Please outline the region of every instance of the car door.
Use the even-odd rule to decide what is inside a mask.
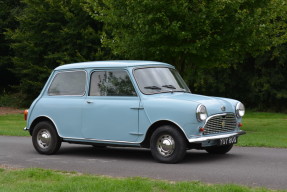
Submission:
[[[91,73],[89,94],[86,99],[83,110],[83,123],[82,130],[83,134],[86,139],[93,139],[103,141],[108,141],[133,142],[137,140],[138,136],[138,116],[139,98],[136,93],[127,71],[125,70],[98,70]]]

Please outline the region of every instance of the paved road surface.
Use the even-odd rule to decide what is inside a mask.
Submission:
[[[63,143],[62,147],[56,155],[48,156],[38,154],[34,149],[31,142],[31,137],[22,137],[0,136],[0,164],[19,168],[28,167],[36,167],[88,173],[99,175],[106,175],[119,177],[134,176],[148,177],[157,179],[177,181],[181,180],[186,181],[197,180],[210,183],[233,183],[251,186],[262,186],[274,189],[287,189],[287,149],[283,149],[238,147],[234,147],[231,152],[226,155],[211,155],[203,151],[189,150],[183,163],[170,165],[155,162],[151,156],[150,151],[145,149],[127,148],[118,148],[96,149],[87,145],[78,145]]]

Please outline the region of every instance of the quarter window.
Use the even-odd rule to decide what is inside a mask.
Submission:
[[[136,96],[136,93],[133,86],[128,74],[126,71],[96,71],[92,73],[90,85],[90,90],[89,95],[92,96]]]
[[[57,74],[56,75],[53,80],[49,88],[48,93],[48,94],[52,96],[59,95],[74,95],[78,96],[86,94],[85,93],[85,88],[86,76],[86,72],[84,71],[71,71],[67,72],[61,72]]]

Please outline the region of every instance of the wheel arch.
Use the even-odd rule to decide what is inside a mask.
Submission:
[[[149,127],[144,139],[141,143],[141,146],[145,148],[149,148],[150,146],[150,140],[151,136],[156,129],[161,126],[167,125],[171,125],[172,126],[179,131],[180,134],[182,134],[188,144],[188,140],[186,135],[183,130],[179,125],[172,121],[168,120],[160,120],[155,122]]]
[[[56,124],[54,122],[52,119],[46,116],[41,116],[37,117],[36,119],[34,119],[29,128],[29,132],[32,137],[33,131],[34,129],[37,124],[42,121],[47,121],[49,122],[54,126],[57,133],[59,135]]]

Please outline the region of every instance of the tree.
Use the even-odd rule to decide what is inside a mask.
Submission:
[[[286,52],[287,48],[287,44],[284,44],[252,60],[252,64],[254,72],[250,79],[251,84],[250,87],[252,91],[253,98],[249,100],[251,106],[255,107],[259,110],[265,110],[281,112],[287,112],[286,108],[287,98],[287,63],[287,54]]]
[[[100,35],[102,28],[102,24],[92,19],[87,12],[83,11],[83,6],[84,0],[22,0],[25,6],[21,13],[18,15],[17,20],[20,24],[18,28],[14,30],[9,30],[6,34],[13,42],[11,45],[15,53],[13,60],[14,66],[14,72],[18,75],[21,80],[19,89],[28,96],[28,102],[34,99],[39,93],[47,79],[52,69],[63,64],[91,60],[102,60],[107,54],[106,50],[101,48]]]
[[[19,81],[9,69],[13,66],[12,65],[11,57],[13,57],[13,51],[10,47],[11,40],[5,38],[5,31],[6,33],[8,28],[13,29],[17,28],[18,24],[18,23],[15,18],[15,16],[19,11],[21,7],[20,2],[20,0],[0,0],[0,93],[1,93],[6,90],[11,90],[9,86],[14,85]]]
[[[144,59],[165,61],[174,64],[189,82],[190,87],[194,87],[198,83],[197,79],[207,70],[212,70],[219,67],[228,67],[237,63],[243,60],[247,54],[255,56],[269,50],[273,47],[286,42],[286,27],[287,5],[285,0],[237,0],[229,1],[215,0],[211,1],[203,0],[172,0],[168,1],[164,0],[91,0],[87,0],[90,5],[85,7],[95,19],[103,22],[105,26],[105,33],[103,36],[104,45],[112,49],[113,53],[128,59]]]

